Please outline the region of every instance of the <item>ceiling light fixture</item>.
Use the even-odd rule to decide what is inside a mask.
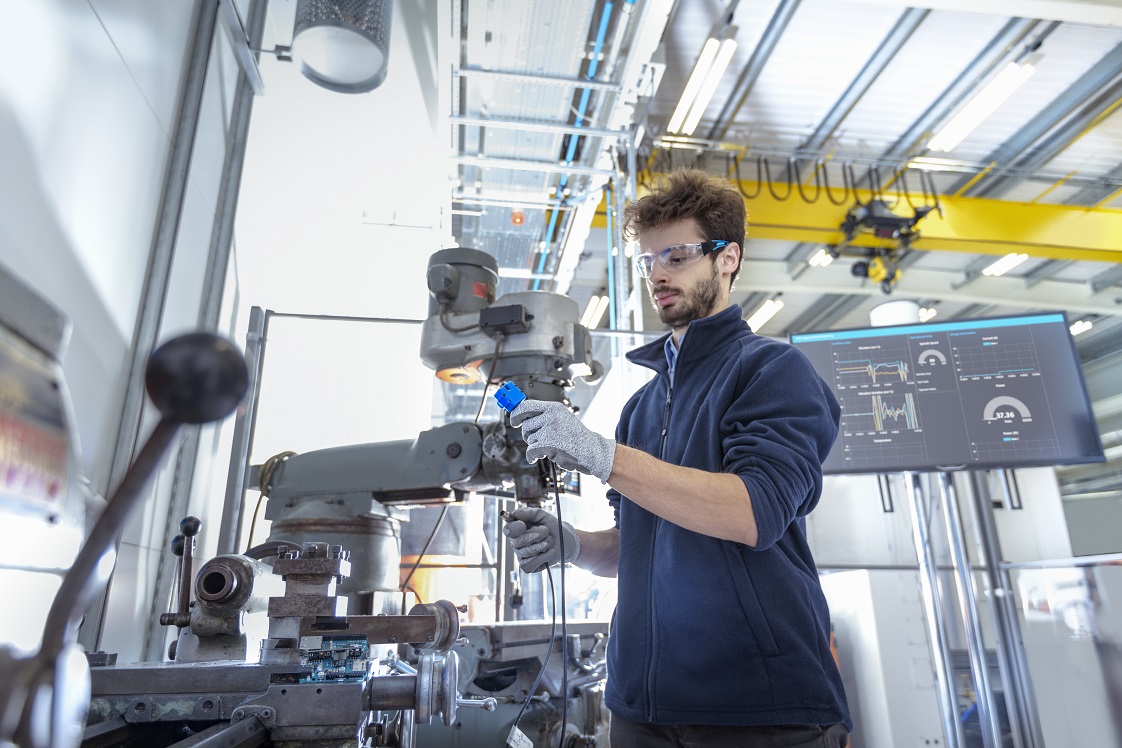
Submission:
[[[737,46],[735,36],[738,28],[734,25],[730,25],[716,33],[712,32],[704,45],[677,106],[671,118],[667,129],[670,134],[692,135],[709,104],[722,77],[729,64]]]
[[[813,267],[825,267],[833,263],[834,257],[823,248],[819,248],[818,252],[814,256],[809,259],[808,264]]]
[[[379,86],[385,79],[388,59],[393,0],[298,0],[293,31],[292,53],[303,75],[321,87],[341,93],[366,93]]]
[[[1072,336],[1077,336],[1092,329],[1093,323],[1089,320],[1085,319],[1081,319],[1070,325],[1069,330]]]
[[[1028,259],[1028,255],[1021,253],[1010,253],[992,263],[982,270],[982,274],[988,276],[995,277],[1003,275]]]
[[[768,300],[762,305],[748,318],[747,323],[749,327],[753,332],[757,332],[779,311],[783,308],[784,302],[776,298]]]
[[[933,318],[937,315],[937,309],[930,307],[922,307],[918,310],[918,314],[920,322],[926,322]]]
[[[608,307],[609,299],[608,295],[593,295],[590,299],[582,316],[580,324],[587,329],[593,329],[599,326]]]
[[[1020,62],[1011,62],[996,75],[991,81],[975,93],[950,121],[936,133],[928,143],[928,149],[935,151],[949,152],[957,146],[1021,86],[1031,77],[1042,56],[1040,53],[1032,53]]]

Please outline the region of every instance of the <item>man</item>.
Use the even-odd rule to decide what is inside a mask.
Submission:
[[[613,441],[591,432],[561,403],[524,400],[511,414],[511,425],[521,425],[529,460],[546,459],[607,481],[617,527],[599,532],[578,531],[541,509],[520,508],[505,528],[524,571],[533,572],[564,559],[604,576],[618,575],[618,603],[609,642],[606,702],[612,713],[611,748],[674,746],[844,746],[851,726],[841,679],[831,654],[829,613],[806,540],[804,518],[819,500],[822,484],[821,464],[837,436],[838,403],[803,355],[790,345],[754,335],[728,297],[740,266],[745,230],[745,204],[735,187],[697,170],[680,170],[625,211],[625,231],[639,240],[637,267],[669,335],[629,353],[627,358],[658,373],[626,403]]]

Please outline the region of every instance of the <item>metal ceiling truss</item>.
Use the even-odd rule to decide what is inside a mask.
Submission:
[[[1055,280],[1038,281],[1031,294],[1026,293],[1024,280],[1015,276],[986,277],[985,281],[953,287],[954,281],[962,276],[960,272],[925,268],[920,264],[912,264],[895,285],[891,298],[918,299],[939,299],[943,302],[1000,306],[1024,310],[1035,308],[1065,309],[1073,313],[1117,315],[1122,304],[1122,293],[1112,285],[1095,291],[1089,283]],[[796,290],[801,294],[847,294],[885,299],[879,285],[851,275],[850,262],[842,260],[825,267],[814,268],[801,277]],[[750,260],[737,280],[737,290],[774,293],[776,289],[792,288],[784,260]]]
[[[936,208],[915,225],[920,237],[910,243],[914,249],[997,255],[1018,252],[1047,259],[1122,262],[1122,211],[1099,210],[1063,205],[1018,203],[982,198],[939,196]],[[930,194],[907,193],[886,195],[865,190],[850,190],[850,200],[840,206],[821,196],[812,202],[804,201],[796,188],[788,183],[766,185],[758,182],[738,181],[749,211],[750,238],[800,242],[817,245],[837,245],[846,238],[840,227],[849,209],[879,196],[899,215],[908,215],[917,207],[935,205],[935,198]],[[897,247],[897,242],[860,233],[848,242],[848,246],[885,249]],[[603,203],[592,225],[604,227]]]
[[[1074,84],[1066,89],[1007,141],[983,159],[998,166],[993,172],[972,183],[964,179],[949,191],[955,193],[965,190],[965,194],[975,197],[1000,197],[1014,186],[1016,179],[1003,171],[1007,168],[1034,171],[1042,167],[1122,103],[1122,43],[1098,61]]]
[[[927,16],[930,12],[922,9],[910,8],[902,13],[899,19],[844,92],[799,150],[816,151],[824,147],[845,119]]]
[[[890,163],[904,161],[923,150],[921,142],[935,132],[940,124],[948,119],[960,104],[964,103],[993,72],[1016,50],[1023,46],[1031,33],[1040,25],[1040,21],[1018,18],[1009,21],[946,89],[939,94],[928,108],[884,153],[882,159]],[[1056,28],[1060,24],[1052,23],[1038,37],[1038,41]]]
[[[709,140],[720,140],[724,138],[755,84],[779,41],[798,8],[800,0],[781,0],[761,38],[757,43],[748,62],[742,70],[731,93],[710,130],[708,136]]]
[[[1094,184],[1085,186],[1079,191],[1065,200],[1065,204],[1091,206],[1098,207],[1112,201],[1115,197],[1122,193],[1122,189],[1119,185],[1119,181],[1122,181],[1122,165],[1118,165],[1102,178],[1101,184]]]

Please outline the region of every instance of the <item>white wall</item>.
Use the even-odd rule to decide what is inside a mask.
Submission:
[[[98,493],[106,493],[131,351],[168,157],[172,146],[196,3],[191,0],[37,0],[33,2],[4,2],[0,27],[0,263],[64,311],[74,326],[63,369],[71,392],[83,457],[82,469]],[[208,71],[206,91],[160,338],[196,327],[238,70],[224,35],[219,31]],[[123,661],[140,657],[139,631],[152,612],[152,580],[168,542],[167,490],[172,474],[168,468],[158,479],[156,490],[126,528],[107,609],[109,621],[102,647],[119,652]]]

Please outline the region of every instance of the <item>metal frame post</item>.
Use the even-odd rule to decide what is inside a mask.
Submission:
[[[1034,690],[1032,684],[1009,571],[1003,567],[1003,557],[992,502],[982,474],[972,470],[971,481],[978,532],[988,581],[993,594],[995,622],[998,634],[998,653],[1007,706],[1012,716],[1015,744],[1027,748],[1043,748],[1044,743]]]
[[[249,472],[249,460],[255,430],[268,329],[268,319],[271,313],[259,307],[251,307],[245,350],[250,378],[249,385],[243,408],[239,409],[236,419],[232,444],[226,491],[219,534],[218,554],[239,553],[241,518]]]
[[[946,625],[946,616],[939,594],[938,569],[930,533],[931,513],[925,503],[925,497],[918,473],[904,472],[905,489],[912,504],[912,516],[913,536],[919,567],[919,580],[927,626],[945,739],[949,748],[962,748],[964,740],[951,673],[953,669],[950,658]]]
[[[956,587],[965,633],[966,646],[977,697],[977,702],[984,748],[1001,748],[1002,742],[996,715],[985,654],[985,646],[979,616],[972,566],[969,558],[958,496],[952,474],[943,470],[938,474],[942,506],[947,535],[953,559]]]
[[[145,403],[145,374],[148,357],[156,344],[166,301],[199,123],[212,43],[217,27],[218,6],[216,0],[199,0],[194,17],[191,44],[187,58],[187,69],[179,101],[174,135],[164,174],[160,200],[136,322],[130,347],[131,357],[127,363],[124,394],[106,489],[107,493],[116,489],[127,472],[138,444]],[[79,637],[80,643],[91,651],[100,649],[102,626],[113,578],[90,610],[97,610],[97,616],[88,616]]]

